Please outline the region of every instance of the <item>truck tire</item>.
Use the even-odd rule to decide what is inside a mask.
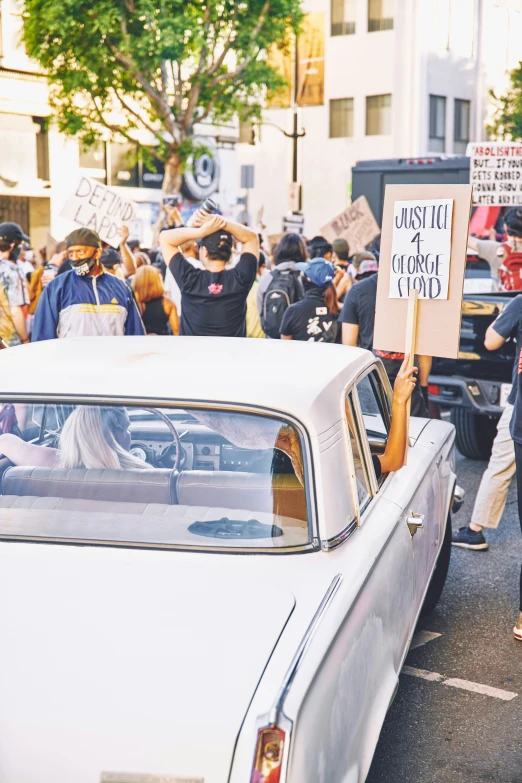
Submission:
[[[485,416],[477,415],[463,408],[451,408],[451,421],[456,429],[456,445],[459,451],[466,457],[470,459],[488,460],[491,453],[493,441],[495,437],[498,420]]]
[[[428,614],[434,609],[440,598],[446,581],[450,562],[451,552],[452,531],[451,516],[452,515],[448,514],[443,543],[425,598],[421,612],[421,616]]]

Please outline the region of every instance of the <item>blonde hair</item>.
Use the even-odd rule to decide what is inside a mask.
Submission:
[[[128,419],[125,408],[89,406],[78,406],[69,417],[65,423],[60,436],[59,447],[59,467],[65,468],[106,469],[152,469],[147,463],[133,456],[120,446],[114,435],[115,432],[122,432],[126,426]]]
[[[165,291],[164,286],[160,271],[156,267],[150,266],[143,266],[137,269],[133,282],[133,288],[137,299],[140,304],[145,304],[151,300],[165,296]]]

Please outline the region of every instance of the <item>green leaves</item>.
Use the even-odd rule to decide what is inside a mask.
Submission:
[[[505,96],[497,97],[492,91],[491,96],[495,104],[495,109],[493,120],[487,128],[494,137],[503,140],[522,141],[522,62],[518,67],[511,72],[510,77],[511,86]]]
[[[243,118],[259,115],[266,90],[281,87],[285,80],[267,64],[265,53],[273,45],[284,46],[299,27],[303,17],[298,0],[25,0],[24,40],[28,52],[45,70],[52,85],[52,101],[61,131],[80,137],[84,145],[94,144],[101,136],[135,138],[146,130],[159,146],[156,153],[166,159],[175,152],[183,162],[193,155],[190,140],[195,122],[208,119],[225,120],[238,113]]]

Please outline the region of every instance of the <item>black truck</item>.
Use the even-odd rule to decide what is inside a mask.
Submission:
[[[451,411],[451,420],[456,428],[456,443],[462,454],[473,459],[488,459],[496,431],[496,426],[510,389],[516,344],[510,339],[498,351],[488,352],[484,346],[484,337],[487,329],[517,292],[500,292],[496,293],[465,293],[463,301],[459,358],[454,360],[434,358],[429,387],[429,400]],[[365,195],[379,224],[381,223],[385,188],[386,184],[469,184],[469,158],[465,156],[434,156],[427,158],[395,159],[360,161],[352,170],[352,199]],[[466,288],[473,290],[475,280],[477,290],[487,287],[479,283],[491,277],[488,263],[476,256],[469,256],[466,268]]]

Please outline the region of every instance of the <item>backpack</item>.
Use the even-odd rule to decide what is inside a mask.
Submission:
[[[304,294],[299,278],[300,272],[291,270],[282,271],[277,269],[271,271],[272,278],[264,295],[261,319],[262,328],[267,336],[273,339],[279,339],[282,320],[284,314],[290,305],[302,299]]]
[[[515,251],[507,244],[503,244],[502,247],[504,250],[504,259],[499,268],[498,272],[501,289],[507,291],[522,290],[522,252]]]

